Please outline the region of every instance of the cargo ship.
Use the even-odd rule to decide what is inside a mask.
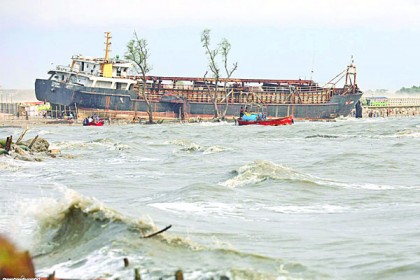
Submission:
[[[63,108],[77,113],[81,110],[101,112],[105,115],[111,116],[119,113],[132,114],[145,114],[150,107],[156,118],[171,117],[184,120],[192,118],[210,118],[214,116],[216,105],[225,118],[237,117],[241,107],[248,107],[252,110],[256,109],[263,110],[267,117],[280,117],[293,116],[295,120],[304,119],[314,120],[321,119],[331,119],[341,116],[348,116],[359,100],[362,94],[356,83],[356,67],[353,62],[344,70],[323,86],[311,80],[295,79],[241,79],[237,78],[223,79],[218,79],[202,77],[176,77],[146,76],[146,80],[138,75],[133,75],[133,65],[130,61],[109,57],[110,33],[106,31],[106,46],[104,58],[95,58],[78,55],[72,57],[70,66],[59,66],[48,72],[50,78],[44,79],[36,79],[35,90],[37,99],[51,104],[52,110],[61,112]],[[145,95],[139,92],[145,88]],[[344,83],[340,88],[339,83]]]

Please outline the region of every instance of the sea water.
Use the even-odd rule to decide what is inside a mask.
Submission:
[[[61,156],[54,158],[37,154],[39,161],[29,162],[0,157],[0,230],[21,248],[30,250],[38,275],[45,276],[53,272],[59,278],[108,278],[133,279],[135,268],[139,268],[142,279],[173,279],[175,270],[182,269],[186,279],[220,279],[221,275],[233,279],[419,279],[420,272],[420,118],[378,118],[374,119],[345,119],[332,122],[298,122],[290,126],[273,127],[251,126],[240,127],[229,123],[212,123],[106,126],[102,127],[64,126],[40,126],[30,128],[24,139],[39,135],[50,142],[50,148],[61,149]],[[2,138],[12,134],[16,140],[22,128],[0,127]],[[170,230],[150,238],[144,237],[170,225]],[[123,258],[129,259],[130,267],[124,268]]]

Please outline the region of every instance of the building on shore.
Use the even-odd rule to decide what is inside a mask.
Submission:
[[[36,99],[34,90],[16,89],[0,89],[0,116],[4,119],[17,118],[29,116],[38,116],[42,115],[41,108],[44,104],[44,102],[41,102]]]
[[[362,97],[361,101],[363,108],[363,117],[382,117],[405,116],[415,116],[420,115],[420,97]]]

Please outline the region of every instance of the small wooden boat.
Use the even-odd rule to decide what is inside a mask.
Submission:
[[[290,125],[294,123],[293,117],[292,116],[288,116],[286,117],[278,118],[266,119],[246,120],[239,118],[237,120],[238,125],[256,125],[273,126],[286,125]]]

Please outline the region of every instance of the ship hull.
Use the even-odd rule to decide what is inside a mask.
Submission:
[[[95,88],[63,83],[59,83],[51,80],[37,79],[35,85],[36,96],[38,100],[72,108],[96,109],[114,111],[128,111],[147,112],[147,105],[145,101],[136,99],[138,92],[127,90],[120,90],[100,88]],[[330,119],[342,116],[348,116],[361,96],[361,94],[350,94],[346,95],[334,95],[329,102],[317,104],[265,104],[262,109],[268,117],[284,117],[292,115],[296,119]],[[177,118],[200,117],[210,116],[214,115],[214,105],[209,102],[191,102],[187,100],[177,99],[163,99],[159,101],[152,102],[152,108],[154,113],[166,113]],[[228,117],[238,116],[241,106],[247,105],[242,103],[229,103],[226,115]],[[227,106],[223,104],[219,104],[219,110],[223,112]]]

